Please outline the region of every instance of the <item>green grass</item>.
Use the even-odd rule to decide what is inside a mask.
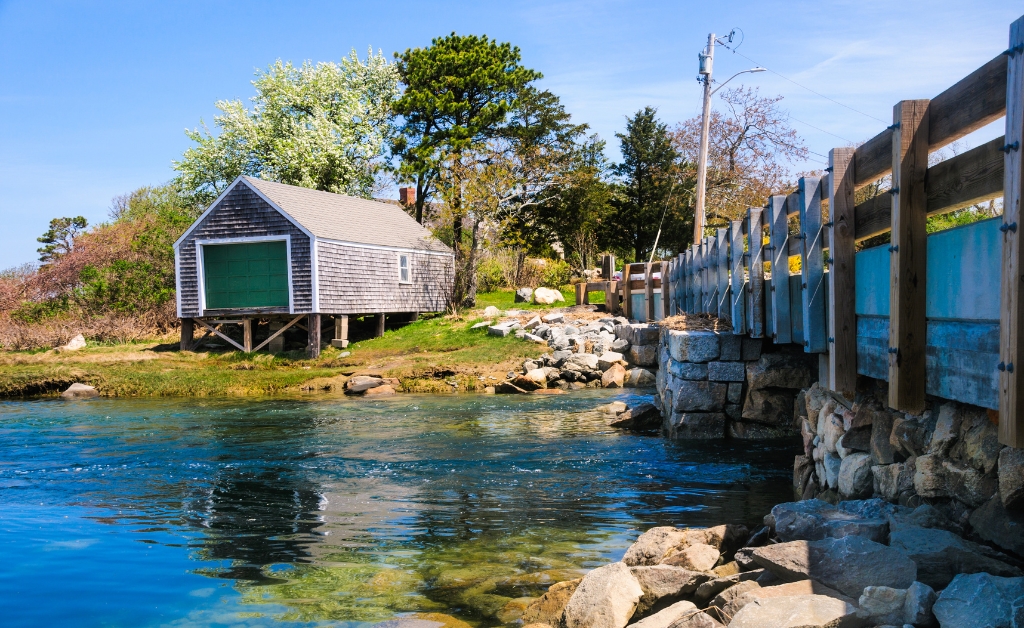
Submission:
[[[514,292],[479,294],[478,309],[459,317],[425,316],[417,321],[386,332],[383,337],[352,342],[343,358],[339,349],[328,346],[317,360],[308,360],[298,351],[272,355],[266,353],[248,354],[224,350],[179,353],[176,343],[168,340],[116,345],[89,344],[87,348],[73,353],[33,352],[0,352],[0,397],[54,394],[76,381],[95,386],[102,394],[112,396],[210,396],[264,394],[307,390],[338,391],[349,374],[371,373],[400,378],[403,390],[421,392],[479,391],[519,365],[523,359],[540,355],[547,348],[510,337],[500,338],[487,335],[486,328],[471,330],[473,324],[481,321],[481,309],[491,304],[503,309],[551,309],[547,306],[513,304]]]

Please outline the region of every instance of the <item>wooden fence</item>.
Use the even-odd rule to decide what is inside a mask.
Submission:
[[[646,320],[658,313],[705,312],[730,320],[734,333],[801,345],[805,352],[819,354],[820,382],[852,399],[858,374],[889,381],[889,406],[915,414],[924,410],[926,394],[998,409],[1000,442],[1019,448],[1024,442],[1024,352],[1024,303],[1020,300],[1024,273],[1024,248],[1020,244],[1024,91],[1024,16],[1010,26],[1009,48],[931,100],[905,100],[894,105],[893,124],[859,147],[833,148],[825,177],[802,177],[793,193],[768,197],[765,207],[749,208],[744,217],[716,230],[672,260],[624,269],[622,290],[623,310],[636,319],[631,292],[643,288]],[[926,218],[1000,197],[1004,198],[1003,217],[929,235],[926,231]],[[929,154],[1005,116],[1005,135],[929,167]],[[892,181],[887,191],[856,204],[857,191],[886,177]],[[857,242],[890,232],[890,243],[856,252]],[[800,257],[800,274],[790,274],[790,257]],[[664,285],[651,280],[655,268],[663,269]],[[642,266],[646,281],[628,280]]]

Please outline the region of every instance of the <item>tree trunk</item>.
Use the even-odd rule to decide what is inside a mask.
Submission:
[[[476,268],[477,262],[477,251],[480,221],[478,219],[474,224],[472,232],[472,241],[471,248],[468,254],[466,269],[466,293],[463,301],[463,305],[470,308],[476,306],[476,298],[478,283]]]

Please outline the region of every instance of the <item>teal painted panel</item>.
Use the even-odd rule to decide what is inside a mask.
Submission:
[[[654,309],[655,313],[655,320],[660,320],[664,318],[664,314],[662,304],[661,294],[658,291],[653,294]]]
[[[928,319],[952,319],[982,321],[998,321],[1000,317],[1000,292],[1002,235],[999,230],[1002,218],[998,217],[929,235],[926,301],[926,315]]]
[[[857,316],[883,316],[888,317],[890,312],[890,254],[888,243],[858,252],[855,257],[855,286],[856,290],[855,309]]]
[[[631,293],[632,316],[634,321],[641,322],[647,322],[646,296],[644,293]]]

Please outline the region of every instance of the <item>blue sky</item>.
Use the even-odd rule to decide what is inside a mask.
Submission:
[[[700,87],[696,81],[696,56],[710,32],[725,33],[737,26],[746,34],[740,52],[775,72],[864,113],[855,113],[769,72],[739,77],[733,84],[758,85],[764,94],[779,94],[811,151],[825,156],[830,148],[868,139],[882,129],[898,99],[931,97],[1006,48],[1009,24],[1024,12],[1012,2],[979,1],[731,2],[722,1],[412,2],[214,2],[53,2],[0,0],[0,219],[0,269],[35,260],[36,239],[54,216],[85,215],[92,223],[104,220],[112,198],[142,185],[162,183],[174,176],[170,164],[190,145],[182,130],[213,118],[216,99],[249,99],[253,71],[276,60],[337,60],[354,48],[363,56],[368,46],[390,53],[428,44],[431,38],[451,32],[483,34],[519,45],[526,65],[544,73],[543,85],[560,96],[576,120],[589,123],[610,145],[609,157],[616,158],[614,134],[622,129],[625,117],[648,104],[657,107],[663,120],[672,124],[700,113]],[[721,79],[754,65],[748,60],[719,49],[714,68]],[[973,144],[1002,134],[1001,121],[968,141]],[[820,167],[825,159],[813,154],[804,168]]]

